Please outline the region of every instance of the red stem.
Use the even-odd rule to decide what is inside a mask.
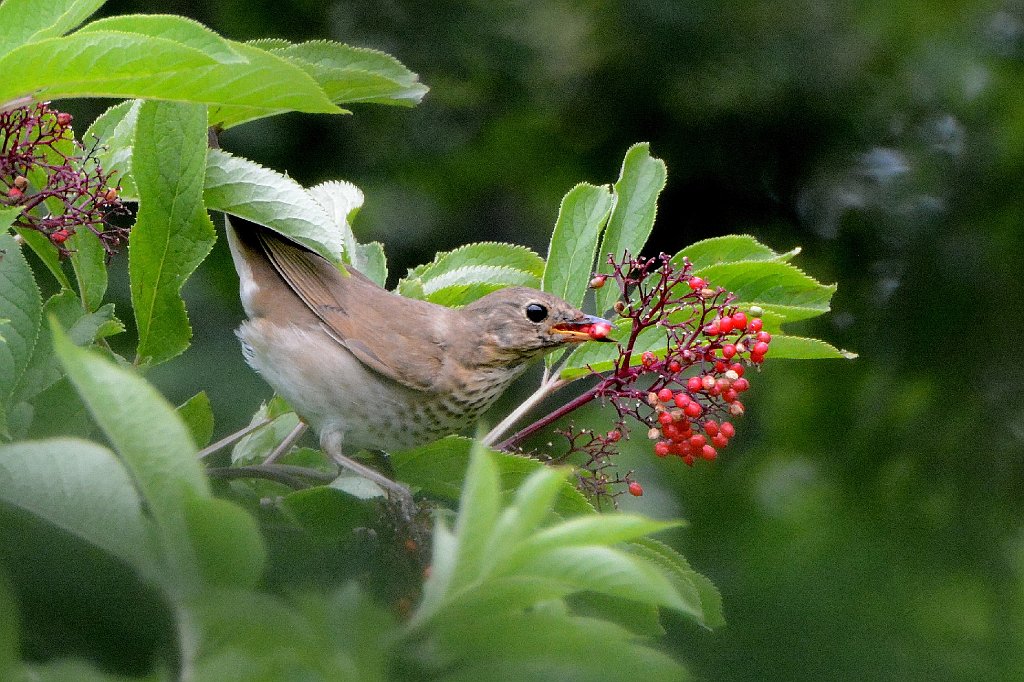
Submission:
[[[527,426],[495,446],[499,450],[507,450],[514,447],[533,434],[567,414],[592,401],[598,394],[603,383],[599,384],[547,415]]]

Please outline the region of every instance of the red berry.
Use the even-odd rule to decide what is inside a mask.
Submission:
[[[606,439],[611,442],[617,442],[622,438],[622,434],[619,430],[615,429],[608,432]]]
[[[652,366],[656,363],[657,359],[654,353],[647,351],[642,354],[641,359],[643,365],[648,368]]]
[[[663,388],[657,392],[658,399],[663,402],[669,402],[674,398],[673,393],[671,389],[667,388]]]
[[[734,402],[738,398],[738,394],[736,390],[732,388],[730,388],[722,392],[722,397],[725,402],[730,403]]]
[[[698,402],[691,402],[683,408],[684,413],[688,416],[692,418],[697,418],[703,413],[703,409]]]
[[[732,315],[732,319],[733,325],[735,329],[742,330],[746,328],[748,323],[747,316],[742,312],[737,312]]]
[[[701,377],[697,376],[693,376],[688,379],[687,384],[687,389],[691,392],[699,392],[702,388],[702,382]]]
[[[730,359],[736,355],[736,349],[735,345],[727,344],[722,347],[722,356],[726,359]]]
[[[744,366],[740,363],[734,363],[728,368],[735,372],[738,376],[742,377],[745,370]]]
[[[698,434],[690,437],[688,441],[691,449],[696,451],[703,447],[707,441],[706,436]]]
[[[713,420],[709,420],[704,423],[704,429],[707,434],[712,437],[718,435],[719,431],[719,427],[718,423]]]
[[[674,361],[669,362],[667,367],[669,372],[675,374],[681,371],[682,367],[678,361],[672,360]]]
[[[749,389],[749,381],[744,378],[738,378],[732,383],[732,388],[738,392],[744,392]]]
[[[675,405],[680,408],[685,408],[687,404],[691,402],[689,395],[683,392],[678,392],[680,393],[676,393],[673,399]]]
[[[701,376],[701,383],[702,387],[706,390],[710,390],[714,387],[716,383],[715,379],[711,374]]]
[[[694,463],[694,456],[691,454],[687,454],[682,457],[684,462],[687,466],[692,467]]]
[[[708,460],[714,460],[717,456],[717,452],[713,446],[709,445],[704,445],[702,449],[700,454],[703,459]]]
[[[659,441],[659,442],[655,444],[654,449],[656,456],[662,458],[668,455],[670,451],[669,443],[663,441]]]
[[[23,195],[22,190],[15,186],[11,186],[7,192],[7,196],[12,199],[16,200],[20,199]]]
[[[611,325],[603,322],[598,322],[591,326],[588,332],[591,339],[601,339],[607,337],[611,330]]]
[[[735,428],[730,422],[726,421],[721,423],[719,428],[721,433],[727,437],[731,439],[735,434]]]
[[[752,355],[754,354],[764,356],[768,352],[769,348],[768,342],[760,341],[755,344],[751,351]]]
[[[706,282],[703,278],[694,276],[688,280],[688,285],[691,289],[696,291],[705,287],[706,286]]]
[[[597,275],[593,277],[589,284],[590,288],[597,289],[603,287],[606,281],[607,277],[606,275]]]
[[[73,118],[71,114],[65,112],[57,113],[56,120],[59,126],[67,126],[72,122]]]
[[[737,400],[730,404],[729,411],[733,416],[742,416],[745,412],[745,408],[743,404],[738,400]]]
[[[719,373],[726,371],[726,367],[725,363],[719,360],[714,363],[715,371]]]
[[[704,331],[706,335],[712,336],[716,336],[722,333],[719,325],[717,321],[714,321],[704,327]]]
[[[762,319],[758,318],[754,318],[749,321],[748,326],[749,330],[753,332],[757,332],[761,331],[763,324]]]
[[[65,229],[60,229],[50,235],[50,240],[57,244],[60,244],[66,241],[70,236],[69,232]]]
[[[629,493],[634,496],[638,497],[643,495],[643,489],[641,485],[634,481],[629,483],[628,488]]]
[[[673,421],[672,415],[667,412],[662,412],[658,414],[658,421],[663,425],[671,424]]]
[[[713,446],[719,449],[726,447],[728,444],[728,439],[723,433],[719,433],[712,437],[711,441]]]
[[[734,325],[733,320],[729,317],[724,317],[717,320],[719,328],[723,334],[726,334],[733,330]]]
[[[771,335],[767,332],[762,331],[757,333],[756,337],[757,341],[765,343],[769,343],[772,339]]]

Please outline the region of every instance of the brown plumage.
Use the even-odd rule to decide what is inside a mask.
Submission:
[[[399,296],[380,287],[353,269],[346,274],[318,255],[267,229],[249,225],[237,231],[228,225],[228,239],[240,280],[241,300],[249,318],[238,330],[247,360],[320,436],[323,448],[334,457],[364,449],[396,449],[424,443],[461,430],[476,420],[525,369],[530,361],[565,344],[589,340],[581,327],[599,321],[552,295],[519,286],[496,291],[458,310]]]

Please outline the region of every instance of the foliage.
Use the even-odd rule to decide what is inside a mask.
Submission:
[[[110,230],[99,217],[69,245],[50,228],[7,230],[30,211],[61,211],[61,206],[23,203],[11,168],[0,247],[0,436],[0,499],[14,526],[31,536],[43,521],[65,541],[100,550],[99,562],[113,560],[158,604],[145,612],[166,644],[155,670],[132,670],[156,678],[470,679],[475,677],[604,679],[679,678],[680,665],[655,649],[663,608],[710,628],[723,623],[717,592],[677,553],[647,535],[676,526],[620,513],[597,514],[564,471],[457,436],[392,457],[393,472],[435,508],[436,518],[397,519],[375,490],[325,471],[317,453],[298,448],[284,456],[276,480],[237,480],[236,474],[261,473],[254,461],[283,439],[297,418],[278,403],[265,407],[266,426],[235,447],[222,480],[209,481],[196,451],[212,435],[212,407],[202,393],[175,410],[140,374],[185,352],[193,333],[179,292],[215,244],[210,209],[265,225],[338,263],[356,264],[382,284],[388,273],[382,246],[358,241],[350,226],[364,198],[350,185],[329,182],[307,190],[286,175],[208,145],[208,128],[220,130],[284,112],[341,113],[345,103],[416,104],[427,89],[391,56],[336,43],[234,42],[181,17],[134,15],[102,19],[74,29],[102,3],[68,0],[41,7],[24,0],[0,4],[0,111],[15,111],[51,97],[128,97],[98,118],[82,138],[102,168],[117,173],[117,200],[139,203],[130,238],[128,274],[137,337],[133,362],[113,352],[105,339],[125,331],[106,296],[104,252],[84,239]],[[505,285],[539,286],[581,306],[594,270],[645,247],[667,171],[644,144],[629,149],[614,187],[579,184],[565,196],[545,259],[525,247],[496,243],[468,244],[409,271],[397,286],[401,294],[457,307]],[[832,292],[787,262],[790,258],[743,236],[691,246],[692,271],[733,292],[743,306],[762,308],[772,329],[826,312]],[[0,577],[0,673],[5,678],[109,677],[106,667],[70,661],[24,662],[17,652],[17,597]],[[580,353],[552,361],[542,392],[600,370],[608,358]],[[288,581],[289,562],[315,563],[320,556],[345,569],[319,575],[320,585]],[[782,357],[843,357],[841,352],[818,340],[788,337]],[[44,264],[58,292],[44,298],[25,251]],[[12,561],[4,570],[19,578],[31,569]],[[600,309],[616,300],[606,289],[595,296]]]

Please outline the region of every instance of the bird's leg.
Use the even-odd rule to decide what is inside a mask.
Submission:
[[[295,428],[286,437],[267,457],[262,464],[267,465],[275,462],[283,456],[305,432],[308,426],[305,422],[299,421]]]
[[[411,493],[407,487],[386,477],[377,471],[357,461],[346,456],[342,452],[342,435],[335,431],[325,431],[321,437],[321,447],[339,467],[346,469],[375,483],[387,492],[390,498],[399,505],[403,517],[407,522],[415,516],[416,507]]]

